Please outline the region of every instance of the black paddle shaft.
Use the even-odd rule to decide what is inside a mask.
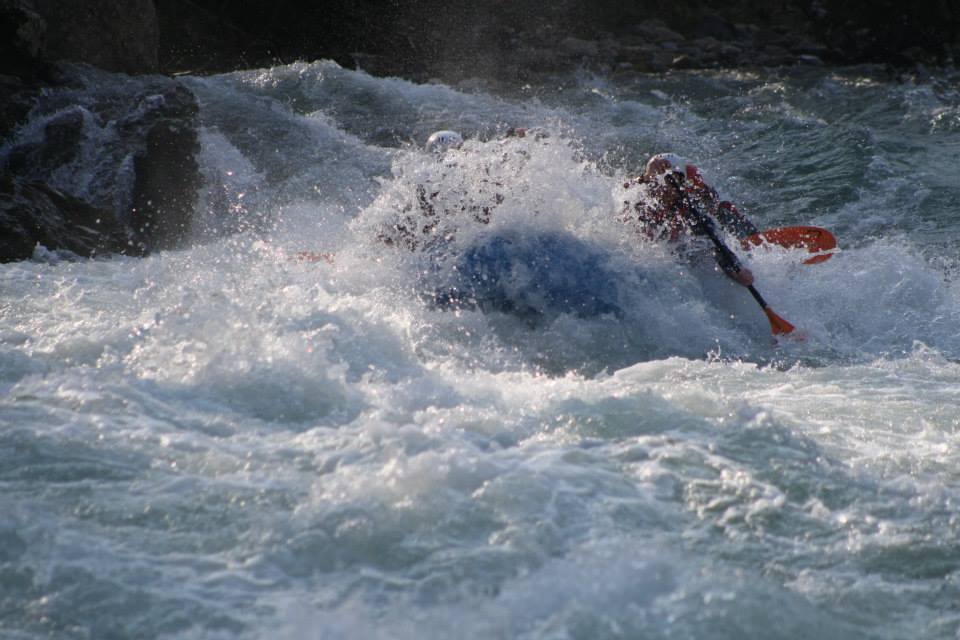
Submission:
[[[705,216],[691,205],[691,209],[699,219],[707,234],[715,245],[718,252],[722,255],[722,259],[734,272],[738,272],[742,269],[742,265],[737,257],[718,236],[711,220]],[[768,305],[765,300],[752,284],[746,287],[753,297],[763,309],[767,309]]]
[[[721,239],[712,220],[700,211],[693,203],[689,195],[676,178],[668,174],[667,180],[675,187],[694,218],[699,228],[703,229],[715,246],[720,258],[721,267],[728,268],[737,274],[741,271],[742,265],[737,257]],[[747,289],[762,308],[767,310],[768,304],[753,285],[747,285]]]

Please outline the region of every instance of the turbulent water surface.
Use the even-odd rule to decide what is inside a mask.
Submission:
[[[320,62],[184,80],[201,101],[203,190],[191,247],[148,257],[73,261],[51,254],[0,267],[0,634],[5,638],[957,638],[960,619],[960,289],[957,280],[960,213],[960,99],[955,76],[892,77],[870,68],[698,73],[619,77],[577,74],[529,85],[423,84],[376,78]],[[629,233],[619,219],[624,183],[651,153],[667,149],[687,156],[762,228],[811,223],[834,231],[842,249],[822,265],[804,265],[794,251],[760,251],[742,255],[772,308],[803,330],[807,340],[773,342],[762,311],[746,293],[710,268]],[[415,252],[383,243],[384,230],[418,208],[418,184],[442,211],[431,247]],[[446,128],[460,130],[467,142],[438,160],[422,151],[429,132]],[[496,261],[493,279],[454,304],[465,272],[480,257]],[[121,80],[85,70],[89,96]],[[82,184],[93,165],[57,177],[62,188]],[[502,137],[513,126],[538,128],[524,139]],[[554,284],[571,289],[573,301],[550,293]],[[110,134],[91,123],[88,142]]]

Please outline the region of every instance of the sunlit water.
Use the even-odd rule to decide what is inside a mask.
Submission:
[[[201,101],[203,190],[191,247],[140,259],[69,261],[53,257],[0,266],[0,632],[3,638],[957,638],[960,620],[960,292],[956,281],[960,232],[960,98],[955,77],[892,78],[870,69],[698,73],[633,77],[574,75],[531,86],[416,84],[372,77],[322,62],[185,80]],[[748,294],[706,265],[632,236],[618,220],[623,184],[651,153],[667,149],[689,157],[762,228],[810,223],[832,229],[842,250],[825,263],[809,266],[789,250],[742,254],[770,306],[805,332],[807,340],[774,342],[763,314]],[[498,295],[518,302],[515,314],[477,304],[443,305],[442,294],[463,285],[464,257],[498,238],[511,239]],[[417,196],[417,184],[437,185],[447,238],[423,253],[386,246],[376,238]],[[567,286],[596,281],[601,307],[566,307],[537,288],[559,271],[571,274]],[[431,130],[456,128],[468,141],[439,160],[420,147]],[[503,139],[510,126],[539,127],[538,136]],[[490,200],[498,200],[486,225],[473,217]],[[332,253],[332,261],[297,259],[300,251]],[[87,72],[92,92],[112,78]]]

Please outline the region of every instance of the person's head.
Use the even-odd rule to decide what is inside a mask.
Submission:
[[[437,154],[441,154],[450,149],[455,149],[460,147],[463,143],[463,139],[457,132],[450,130],[441,130],[430,135],[426,142],[425,147],[428,152]]]
[[[686,161],[675,153],[660,153],[652,156],[646,164],[644,172],[644,178],[650,180],[654,179],[661,180],[672,174],[676,174],[676,176],[681,182],[688,177],[690,167]]]

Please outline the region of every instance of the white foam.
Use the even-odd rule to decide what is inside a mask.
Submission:
[[[724,136],[751,134],[752,127],[718,115],[739,107],[741,83],[765,82],[763,76],[710,76],[709,90],[731,93],[731,105],[703,98],[698,79],[642,80],[623,96],[615,85],[563,108],[377,78],[318,62],[192,82],[201,94],[204,166],[236,202],[249,191],[267,227],[144,259],[18,263],[0,267],[0,511],[11,516],[0,527],[15,618],[27,635],[124,629],[182,637],[562,637],[603,633],[616,637],[798,637],[814,627],[824,637],[921,634],[947,624],[955,553],[943,542],[956,530],[958,292],[949,257],[929,254],[910,229],[890,240],[853,232],[894,220],[900,182],[823,213],[837,230],[842,250],[822,265],[804,266],[795,251],[757,251],[743,256],[772,308],[808,333],[808,341],[774,346],[763,315],[751,298],[708,266],[693,269],[663,246],[632,242],[617,221],[619,189],[633,168],[596,159],[591,132],[601,128],[639,156],[677,128],[706,127],[714,138],[701,144],[688,132],[684,152],[722,148],[748,168],[758,153],[796,161],[791,150],[746,148]],[[416,184],[439,181],[452,214],[453,254],[490,232],[566,233],[605,255],[604,263],[624,285],[621,317],[582,318],[563,313],[538,326],[507,314],[441,310],[423,300],[424,256],[383,246],[375,231],[416,196]],[[467,144],[440,163],[411,145],[380,146],[382,125],[414,138],[439,125],[464,127]],[[545,138],[494,140],[490,131],[515,115],[544,122]],[[486,226],[459,209],[458,189],[473,198],[504,195]],[[740,173],[739,189],[758,197],[781,187],[756,184],[758,173]],[[277,156],[274,130],[304,144]],[[685,85],[693,98],[670,106],[668,124],[656,119]],[[897,164],[861,163],[873,181]],[[332,261],[297,259],[300,251],[332,252]],[[788,221],[761,210],[758,221],[772,227]],[[860,228],[851,220],[869,209],[877,218]],[[864,87],[842,83],[830,89],[845,96]],[[717,162],[711,173],[718,182],[732,174]]]

